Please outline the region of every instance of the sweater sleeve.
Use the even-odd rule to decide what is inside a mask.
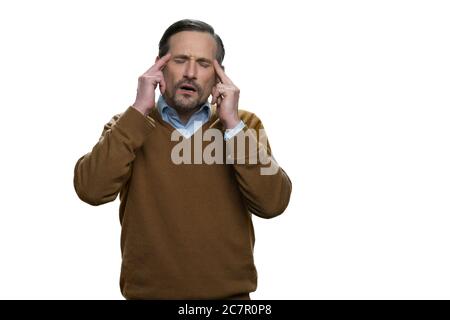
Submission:
[[[284,212],[289,203],[292,186],[290,179],[286,173],[278,164],[272,155],[271,149],[262,123],[253,113],[252,116],[246,123],[242,130],[230,139],[226,141],[226,161],[233,166],[236,179],[241,193],[246,202],[249,211],[258,216],[266,219],[275,217]]]
[[[74,171],[74,187],[76,192],[80,199],[89,204],[94,205],[100,205],[115,200],[118,194],[131,175],[132,165],[135,158],[136,150],[142,146],[146,137],[154,127],[154,120],[149,117],[145,117],[131,106],[123,113],[115,116],[105,125],[100,139],[90,152],[80,158],[76,163]]]

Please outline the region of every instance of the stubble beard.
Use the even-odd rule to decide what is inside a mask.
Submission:
[[[189,113],[198,108],[205,103],[207,99],[201,100],[202,93],[203,91],[197,87],[198,91],[195,94],[195,96],[176,93],[177,88],[174,93],[175,94],[165,97],[166,102],[176,110],[180,114],[184,114]]]

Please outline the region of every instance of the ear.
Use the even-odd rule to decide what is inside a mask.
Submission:
[[[216,84],[218,83],[214,84],[212,88],[211,87],[211,92],[209,96],[208,97],[210,96],[213,97],[215,89],[216,89]]]
[[[215,80],[216,84],[220,82],[219,78],[216,73],[215,78]],[[225,66],[224,65],[220,65],[220,66],[225,73]]]

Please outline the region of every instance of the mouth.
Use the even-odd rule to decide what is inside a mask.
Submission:
[[[192,95],[196,93],[197,91],[195,87],[191,85],[187,84],[185,84],[180,87],[179,86],[178,92],[180,92],[182,94],[190,94]]]

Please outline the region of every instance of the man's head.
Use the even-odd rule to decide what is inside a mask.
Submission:
[[[159,43],[159,54],[157,60],[169,52],[171,53],[171,57],[164,68],[163,73],[166,85],[164,96],[167,103],[175,108],[178,112],[183,114],[192,112],[197,107],[205,103],[211,93],[213,87],[216,83],[216,77],[214,67],[212,63],[215,58],[222,65],[225,53],[224,47],[221,39],[210,25],[202,21],[185,19],[174,23],[164,33]]]

